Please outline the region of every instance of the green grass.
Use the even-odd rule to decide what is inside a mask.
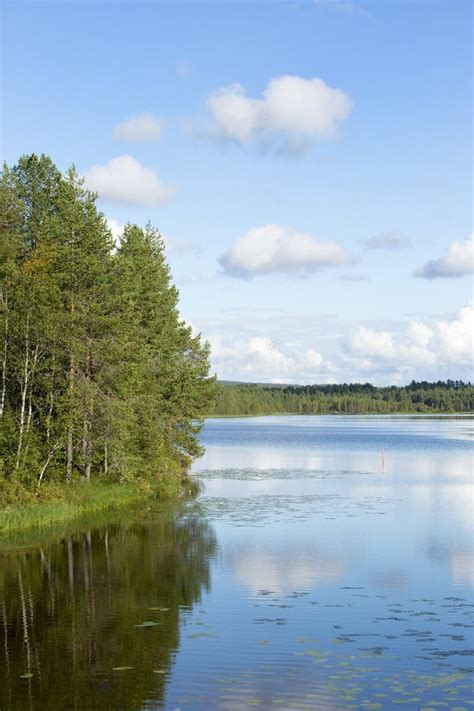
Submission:
[[[69,484],[44,485],[38,495],[29,495],[25,500],[16,492],[17,501],[12,495],[2,497],[0,491],[0,501],[9,501],[0,507],[0,540],[25,532],[34,533],[40,529],[67,523],[89,517],[140,505],[154,501],[166,501],[179,498],[186,494],[192,493],[192,484],[184,480],[176,480],[153,484],[147,482],[127,483],[109,483],[77,482]]]

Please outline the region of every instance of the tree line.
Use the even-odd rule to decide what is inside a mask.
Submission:
[[[197,435],[204,415],[211,409],[214,383],[209,376],[208,348],[181,319],[178,310],[178,292],[172,283],[161,236],[149,225],[144,229],[128,223],[119,242],[115,244],[103,214],[97,209],[96,195],[87,190],[74,168],[62,174],[49,157],[32,155],[22,157],[14,167],[3,166],[0,178],[0,481],[20,481],[27,486],[39,486],[43,480],[67,481],[100,477],[119,481],[179,474],[200,451]]]
[[[474,387],[468,382],[450,380],[434,382],[413,382],[406,386],[377,387],[370,384],[311,385],[297,386],[233,383],[218,383],[216,402],[212,414],[216,416],[225,416],[279,414],[345,414],[436,413],[471,413],[474,408]]]

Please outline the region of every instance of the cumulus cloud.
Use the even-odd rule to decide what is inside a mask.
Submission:
[[[347,341],[347,345],[350,356],[360,359],[367,371],[372,363],[373,371],[382,364],[405,368],[405,374],[411,368],[441,368],[445,366],[467,367],[472,369],[473,359],[474,321],[474,308],[466,305],[452,320],[442,319],[423,322],[419,321],[411,321],[403,333],[395,334],[391,332],[369,328],[361,324],[353,329]],[[358,363],[354,359],[354,366]]]
[[[352,333],[350,339],[350,349],[352,353],[365,357],[388,358],[393,357],[395,351],[392,333],[382,331],[378,331],[361,325],[355,328]]]
[[[158,140],[162,137],[164,120],[150,114],[146,113],[128,119],[115,126],[113,130],[113,135],[116,140],[131,142],[149,142]]]
[[[435,324],[434,332],[434,348],[437,353],[440,360],[457,363],[467,363],[472,366],[473,361],[474,331],[474,308],[471,306],[465,306],[459,313],[454,321],[442,320]]]
[[[107,225],[111,233],[114,240],[115,244],[119,244],[126,224],[121,223],[113,218],[107,218]]]
[[[262,98],[251,98],[246,95],[244,87],[238,83],[218,89],[209,96],[207,103],[210,119],[209,132],[216,137],[245,145],[255,142],[265,143],[276,142],[283,148],[296,149],[304,147],[316,140],[330,137],[334,134],[339,123],[348,117],[351,112],[353,103],[350,97],[342,90],[330,87],[320,78],[307,79],[296,76],[284,75],[270,80],[263,92]]]
[[[395,250],[407,248],[411,245],[411,241],[405,236],[397,232],[384,232],[373,236],[366,240],[364,243],[367,248],[373,250]]]
[[[252,380],[270,379],[274,382],[290,381],[294,382],[302,378],[325,376],[333,372],[333,366],[331,362],[323,359],[322,355],[313,348],[308,348],[300,353],[288,353],[276,342],[266,336],[253,336],[247,339],[237,340],[226,340],[221,336],[212,336],[207,339],[211,347],[211,355],[214,369],[222,379],[248,379]]]
[[[443,278],[457,278],[474,272],[474,232],[465,242],[454,241],[450,244],[446,255],[437,259],[428,262],[416,270],[415,276],[428,279]]]
[[[232,247],[219,260],[222,267],[227,274],[243,278],[248,278],[259,274],[280,273],[307,273],[312,272],[322,267],[342,265],[349,263],[351,259],[343,247],[335,242],[331,241],[319,241],[313,238],[310,234],[279,225],[271,224],[260,227],[254,227],[234,243]]]
[[[198,327],[210,344],[213,371],[220,379],[253,382],[298,383],[322,383],[371,382],[379,385],[406,384],[412,380],[444,380],[449,379],[473,380],[474,308],[467,305],[451,316],[435,317],[417,317],[401,322],[385,322],[365,323],[346,321],[333,314],[303,311],[276,313],[253,310],[251,314],[244,309],[241,313],[225,313],[222,317],[199,320]]]
[[[91,167],[85,175],[85,185],[91,190],[99,193],[100,197],[110,202],[128,205],[145,206],[151,206],[164,204],[170,201],[174,194],[174,189],[162,182],[154,170],[145,166],[128,154],[113,159],[105,165],[96,165]]]

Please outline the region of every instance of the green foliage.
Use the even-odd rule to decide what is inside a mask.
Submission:
[[[433,383],[413,381],[410,385],[403,387],[392,386],[386,387],[376,387],[370,384],[359,384],[286,386],[234,383],[219,383],[217,387],[216,405],[210,414],[217,416],[241,416],[275,414],[379,414],[402,413],[471,413],[474,408],[474,387],[469,383],[450,380]]]
[[[196,436],[213,399],[213,379],[209,377],[208,347],[179,319],[177,290],[172,284],[161,237],[153,228],[128,225],[116,250],[105,219],[96,206],[96,196],[85,189],[74,168],[62,175],[47,156],[22,157],[12,170],[5,165],[0,177],[0,476],[8,487],[36,493],[47,482],[73,481],[78,478],[128,482],[136,480],[160,481],[164,489],[168,478],[180,479],[182,471],[200,451]]]

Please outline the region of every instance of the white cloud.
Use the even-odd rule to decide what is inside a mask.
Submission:
[[[124,228],[126,224],[120,223],[116,220],[112,218],[106,218],[107,225],[111,232],[115,243],[118,244],[120,243]]]
[[[128,119],[117,125],[113,130],[113,134],[114,138],[121,141],[136,142],[149,142],[158,140],[162,137],[164,120],[150,114],[145,113]]]
[[[378,331],[362,326],[357,326],[353,331],[350,338],[350,351],[355,354],[366,357],[389,358],[393,357],[395,350],[392,334],[388,332]]]
[[[403,249],[409,247],[411,243],[407,237],[397,232],[384,232],[373,236],[366,240],[364,244],[368,249],[377,250],[394,250]]]
[[[373,329],[360,325],[354,328],[347,341],[349,355],[361,359],[367,364],[367,359],[375,359],[380,364],[389,364],[396,368],[428,368],[450,366],[471,368],[473,362],[474,308],[470,306],[463,307],[452,321],[442,319],[425,322],[410,321],[404,333],[399,334]],[[374,364],[374,370],[378,367]]]
[[[325,266],[335,266],[349,263],[351,259],[342,246],[332,241],[317,241],[309,234],[278,225],[270,224],[265,226],[252,228],[233,245],[219,260],[225,272],[231,275],[245,278],[260,274],[277,273],[308,273]]]
[[[474,343],[474,308],[471,306],[466,306],[460,310],[457,316],[453,321],[441,320],[435,324],[435,341],[434,348],[437,353],[440,360],[449,362],[460,363],[466,363],[472,365],[473,361]]]
[[[311,348],[306,352],[305,357],[303,363],[303,368],[317,368],[323,363],[323,359],[320,353],[316,352],[315,350]]]
[[[285,353],[280,344],[265,336],[255,336],[242,340],[224,340],[220,335],[206,339],[210,342],[213,367],[221,379],[272,380],[277,383],[285,380],[293,382],[302,378],[325,376],[333,371],[332,363],[323,359],[322,355],[313,348],[309,348],[301,353]]]
[[[262,102],[258,100],[250,99],[245,96],[243,87],[238,83],[215,91],[208,99],[208,107],[213,119],[215,130],[220,136],[236,140],[241,143],[247,143],[252,139],[259,128],[259,124],[263,118],[261,114]]]
[[[130,205],[145,206],[160,205],[169,202],[175,192],[173,188],[163,183],[155,172],[150,168],[144,166],[130,155],[124,155],[113,159],[107,165],[95,165],[88,170],[85,176],[85,185],[91,190],[99,193],[100,197],[110,202]]]
[[[428,279],[441,278],[454,278],[474,273],[474,232],[470,237],[463,243],[455,240],[449,245],[447,255],[430,261],[415,271],[415,276]]]
[[[432,337],[433,333],[432,329],[424,323],[419,321],[411,321],[408,326],[407,331],[407,336],[410,341],[415,345],[425,348],[427,347]]]
[[[244,309],[241,313],[225,313],[221,317],[199,320],[198,325],[205,339],[210,340],[213,369],[220,379],[254,382],[303,383],[371,382],[378,385],[407,384],[413,379],[434,381],[450,379],[473,380],[474,307],[466,306],[451,316],[424,318],[393,322],[358,323],[344,320],[333,314],[319,312],[316,305],[312,312],[275,312],[254,309],[251,313]]]
[[[220,336],[211,336],[208,340],[211,347],[211,356],[213,369],[221,379],[282,382],[293,382],[313,380],[323,381],[332,380],[333,364],[327,360],[313,348],[308,348],[300,352],[281,347],[279,343],[266,336],[252,336],[247,339],[225,340]]]
[[[207,104],[211,118],[210,133],[215,136],[245,145],[255,141],[261,142],[276,141],[283,147],[296,149],[300,148],[317,139],[328,138],[334,134],[339,123],[348,117],[352,109],[352,100],[344,91],[329,86],[319,78],[306,79],[298,76],[285,75],[271,79],[263,92],[263,97],[257,99],[247,97],[243,86],[238,83],[218,89],[209,96]]]

